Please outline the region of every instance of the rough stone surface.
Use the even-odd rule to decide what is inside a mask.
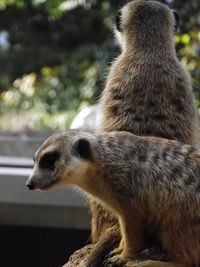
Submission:
[[[86,264],[90,254],[92,250],[93,245],[88,245],[82,248],[83,249],[78,250],[71,256],[70,257],[68,263],[67,263],[62,267],[86,267]]]

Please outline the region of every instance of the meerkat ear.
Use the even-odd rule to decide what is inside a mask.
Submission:
[[[175,20],[175,25],[174,26],[175,30],[177,30],[179,26],[179,17],[178,13],[174,10],[173,9],[173,13]]]
[[[122,30],[121,25],[121,20],[122,12],[120,11],[118,11],[116,18],[116,27],[119,32],[123,31]]]
[[[91,147],[89,141],[86,139],[80,138],[82,139],[77,140],[75,144],[75,149],[77,153],[80,157],[84,159],[89,160],[92,158]]]

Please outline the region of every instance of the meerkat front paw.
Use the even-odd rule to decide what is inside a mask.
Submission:
[[[106,260],[105,259],[104,266],[105,267],[123,267],[127,260],[126,258],[122,257],[122,255],[121,254],[117,254],[111,257]],[[113,255],[114,251],[109,254],[110,256],[110,254]]]

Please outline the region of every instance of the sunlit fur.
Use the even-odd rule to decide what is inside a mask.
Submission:
[[[192,90],[189,76],[183,66],[177,58],[173,38],[175,25],[175,21],[173,13],[168,7],[159,2],[153,1],[131,1],[122,8],[121,27],[120,37],[122,46],[122,51],[119,57],[113,62],[108,75],[106,85],[102,95],[101,101],[103,113],[103,118],[101,127],[101,131],[121,131],[125,130],[138,135],[151,136],[157,136],[181,141],[185,143],[194,144],[196,140],[197,113],[195,107],[192,94]],[[94,244],[100,241],[105,244],[101,239],[101,235],[110,228],[113,234],[111,227],[116,226],[116,235],[111,236],[118,241],[117,220],[111,216],[108,212],[92,201],[91,205],[92,221],[92,239]],[[89,266],[95,267],[98,256],[98,246],[95,246],[96,251],[94,253]],[[105,246],[105,249],[112,238],[107,233],[108,241]],[[91,264],[92,260],[94,260],[94,265]],[[102,251],[101,246],[99,250]]]
[[[128,260],[134,259],[143,248],[144,231],[149,227],[157,233],[163,247],[171,258],[171,262],[159,262],[147,261],[134,266],[187,267],[198,266],[200,256],[200,149],[175,141],[153,137],[139,137],[127,132],[113,132],[96,135],[79,132],[70,131],[65,133],[54,135],[45,142],[36,153],[34,170],[27,183],[34,182],[35,189],[48,189],[52,187],[70,184],[78,186],[104,206],[119,219],[120,229],[122,238],[118,252],[110,261],[119,264],[124,263]],[[41,156],[52,148],[60,152],[60,157],[55,164],[55,170],[48,171],[40,169],[39,164]],[[83,138],[88,141],[91,156],[87,160],[81,157],[76,148],[76,142]]]

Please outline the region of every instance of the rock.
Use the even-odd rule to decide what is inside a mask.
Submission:
[[[63,266],[61,267],[87,267],[87,262],[93,249],[94,245],[91,244],[86,246],[81,249],[76,251],[71,257],[70,255],[69,261]],[[141,262],[147,260],[169,261],[170,260],[162,250],[158,248],[157,249],[153,248],[149,249],[147,249],[143,250],[136,260],[127,262],[124,266],[124,267],[128,267],[135,266],[136,263]],[[98,267],[104,267],[102,266],[95,266]]]
[[[98,128],[100,124],[102,115],[101,108],[100,104],[97,104],[93,105],[83,109],[74,119],[71,124],[70,129],[79,129],[84,131],[95,132]]]
[[[92,250],[93,245],[88,245],[82,248],[83,249],[78,250],[71,256],[70,257],[68,263],[67,263],[62,267],[86,267],[87,261],[89,257]]]

